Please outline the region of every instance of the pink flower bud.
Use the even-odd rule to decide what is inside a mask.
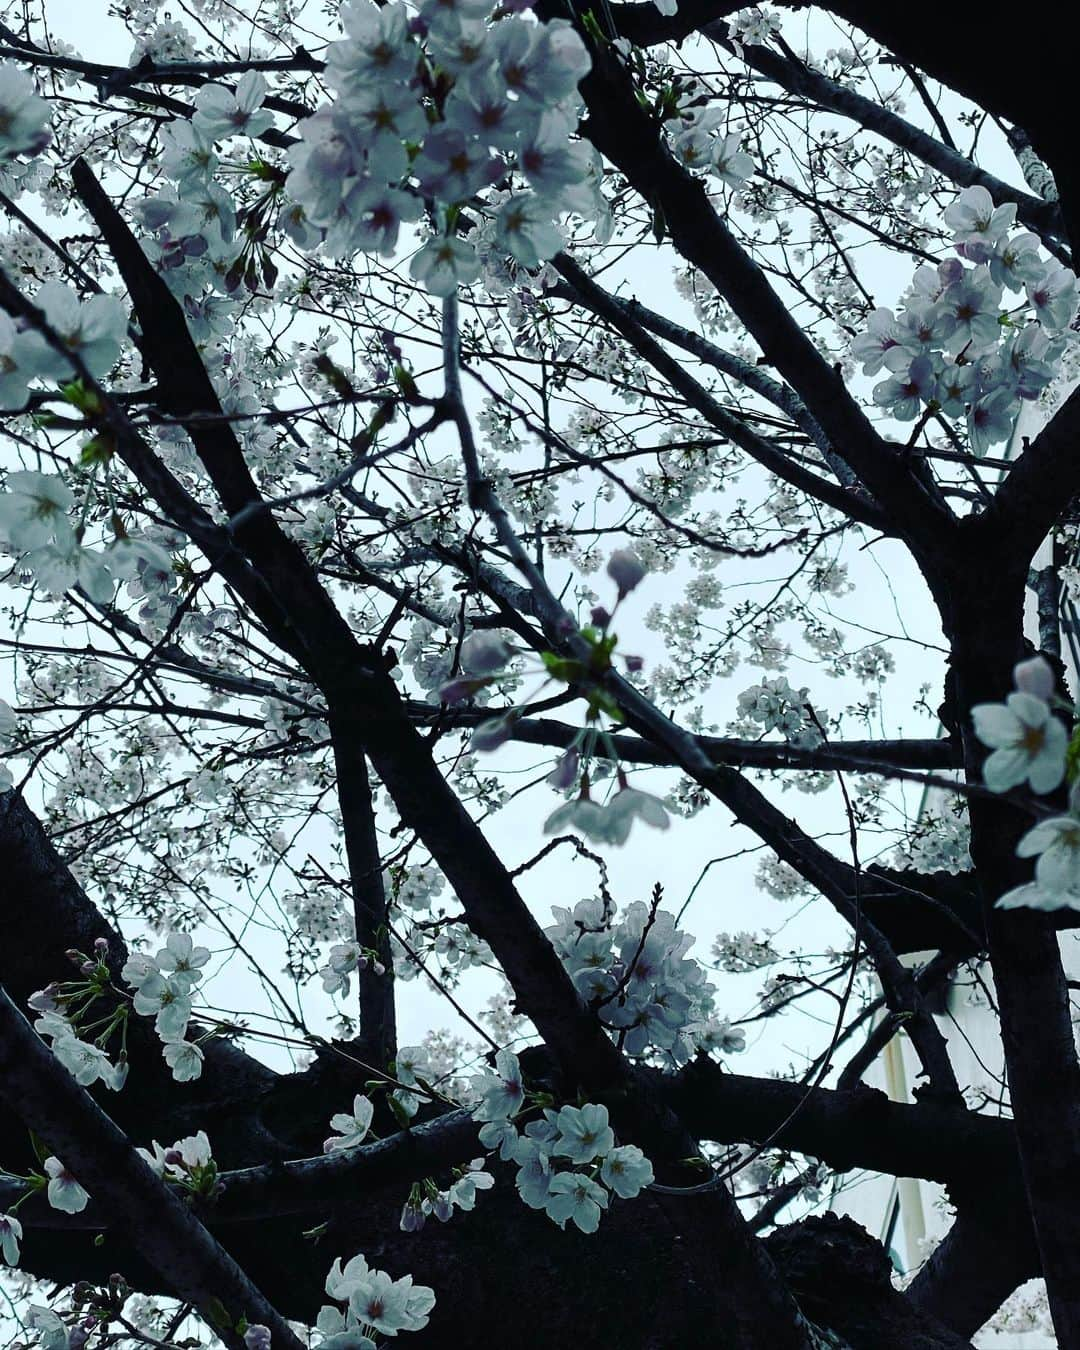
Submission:
[[[611,620],[611,616],[608,610],[602,606],[594,606],[591,611],[590,617],[592,625],[601,629],[606,629]]]
[[[386,972],[386,966],[380,961],[376,960],[372,966],[373,973],[377,976],[383,976]]]
[[[270,1350],[271,1342],[271,1333],[265,1325],[259,1324],[250,1324],[244,1332],[243,1339],[247,1350]]]
[[[606,569],[608,576],[616,583],[619,601],[634,590],[646,574],[645,566],[633,551],[628,549],[620,549],[613,552],[608,562]]]
[[[569,750],[558,760],[554,769],[547,777],[546,781],[554,788],[559,791],[566,791],[573,785],[577,778],[580,762],[580,756],[576,750]]]
[[[1014,668],[1014,680],[1016,689],[1046,701],[1052,697],[1054,690],[1054,678],[1052,670],[1047,661],[1040,655],[1018,663]]]
[[[958,258],[950,258],[938,265],[938,276],[940,285],[944,288],[962,279],[964,272],[963,266]]]
[[[638,673],[644,668],[644,661],[642,657],[638,655],[627,655],[623,657],[628,673]]]
[[[426,1217],[419,1205],[415,1205],[410,1202],[403,1207],[399,1225],[402,1232],[418,1232],[424,1227]]]

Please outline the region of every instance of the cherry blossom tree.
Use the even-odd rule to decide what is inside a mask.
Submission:
[[[1080,1083],[1067,964],[1080,904],[1080,759],[1072,700],[1078,626],[1077,159],[1063,101],[1074,57],[1050,35],[1032,72],[982,7],[865,4],[490,0],[90,2],[23,0],[0,17],[0,575],[4,618],[0,743],[0,1251],[12,1339],[54,1350],[119,1345],[367,1348],[408,1332],[419,1345],[959,1348],[1037,1277],[1061,1347],[1080,1348]],[[881,1243],[828,1205],[853,1169],[943,1184],[952,1226],[911,1279],[896,1281]],[[979,986],[1001,1037],[1004,1070],[974,1082],[952,1054],[943,990]],[[920,1066],[914,1101],[892,1101],[862,1080],[900,1039]]]

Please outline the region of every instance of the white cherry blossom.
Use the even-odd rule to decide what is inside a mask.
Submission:
[[[51,1156],[44,1160],[43,1167],[48,1178],[47,1191],[47,1199],[52,1208],[71,1214],[79,1213],[86,1208],[90,1198],[87,1192],[57,1157]]]
[[[356,1147],[363,1143],[369,1132],[374,1112],[374,1107],[370,1099],[360,1093],[354,1097],[352,1114],[338,1113],[331,1117],[330,1125],[336,1134],[324,1142],[324,1153],[329,1153]]]
[[[545,1208],[547,1213],[560,1227],[564,1227],[567,1221],[572,1221],[581,1232],[589,1234],[597,1232],[602,1211],[608,1207],[609,1201],[607,1190],[581,1173],[561,1173],[552,1179]]]
[[[266,110],[259,111],[269,89],[264,76],[255,70],[243,74],[234,91],[221,84],[206,84],[197,93],[194,100],[196,111],[192,120],[196,128],[211,141],[224,139],[233,135],[259,136],[273,124],[273,114]]]
[[[61,477],[27,470],[8,473],[5,492],[0,493],[0,532],[15,549],[31,549],[48,544],[55,536],[66,537],[71,533],[67,515],[74,504],[74,496]]]
[[[993,791],[1002,793],[1027,781],[1036,793],[1050,792],[1060,785],[1065,775],[1065,752],[1068,742],[1068,733],[1044,700],[1029,693],[1014,691],[1008,695],[1004,704],[978,704],[971,709],[976,734],[981,742],[993,749],[983,765],[984,782]]]
[[[0,1252],[6,1264],[13,1266],[18,1265],[20,1254],[19,1242],[22,1237],[22,1227],[20,1221],[11,1213],[0,1213]]]

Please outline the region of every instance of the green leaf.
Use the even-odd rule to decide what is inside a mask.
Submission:
[[[541,654],[541,658],[546,669],[551,676],[564,682],[569,683],[579,678],[582,672],[581,663],[575,660],[561,657],[550,651]]]
[[[44,1165],[45,1159],[51,1155],[51,1151],[40,1137],[31,1129],[29,1133],[31,1145],[38,1162]]]
[[[607,38],[592,10],[588,10],[581,17],[581,25],[596,44],[606,44]]]
[[[388,1095],[386,1101],[396,1121],[401,1129],[408,1131],[411,1127],[411,1118],[406,1111],[399,1100],[392,1095]]]
[[[85,414],[91,416],[98,416],[105,410],[99,394],[95,390],[87,388],[80,379],[61,386],[60,392],[63,398]]]
[[[93,467],[106,464],[110,461],[115,451],[115,444],[110,436],[95,436],[81,448],[79,459],[80,467]]]
[[[202,1310],[212,1323],[216,1326],[223,1329],[231,1329],[233,1325],[232,1318],[225,1306],[215,1295],[208,1300],[206,1307]]]
[[[1072,735],[1066,753],[1066,771],[1067,779],[1070,784],[1076,781],[1080,775],[1080,723],[1077,723],[1073,730]]]
[[[413,399],[419,396],[418,387],[411,373],[404,366],[398,365],[394,369],[394,379],[403,395],[408,399]]]

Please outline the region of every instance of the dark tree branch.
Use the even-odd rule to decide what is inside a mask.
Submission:
[[[441,774],[408,719],[379,653],[360,647],[296,548],[267,513],[247,514],[235,537],[269,584],[276,603],[285,610],[285,629],[270,627],[275,638],[280,630],[326,696],[336,735],[362,747],[393,798],[404,825],[418,833],[461,899],[470,927],[489,943],[513,987],[520,1004],[567,1072],[592,1095],[608,1101],[621,1134],[640,1143],[661,1167],[680,1177],[695,1147],[676,1120],[641,1091],[632,1068],[602,1030],[594,1014],[585,1007],[559,959],[512,884],[506,870]],[[147,355],[156,369],[170,373],[170,404],[187,429],[227,510],[235,517],[260,498],[226,419],[192,419],[190,413],[220,413],[220,407],[176,304],[150,266],[124,223],[84,165],[76,174],[77,187],[110,244],[142,322]],[[807,1334],[796,1307],[778,1284],[760,1245],[751,1240],[728,1193],[713,1187],[696,1218],[724,1236],[724,1258],[731,1275],[758,1291],[761,1312],[755,1336],[795,1350],[807,1350]],[[697,1242],[686,1244],[691,1267],[702,1261]]]
[[[592,309],[591,299],[597,298],[603,307],[592,311],[608,319],[621,310],[629,319],[660,338],[696,356],[703,362],[740,383],[783,411],[819,449],[828,454],[830,467],[846,487],[857,487],[856,479],[844,461],[832,452],[828,437],[789,387],[773,379],[754,364],[729,352],[690,329],[634,300],[627,300],[602,290],[581,269],[577,269],[566,283],[549,289],[546,293]]]
[[[394,971],[388,908],[372,795],[362,743],[354,735],[355,728],[341,728],[337,718],[331,714],[331,736],[337,773],[338,795],[347,854],[357,943],[367,952],[375,952],[382,971],[378,972],[369,956],[365,967],[357,972],[360,1025],[356,1051],[365,1062],[384,1070],[397,1054],[394,991]]]
[[[1070,256],[1061,243],[1064,224],[1054,202],[1020,191],[887,108],[794,59],[763,45],[745,44],[743,50],[746,64],[788,91],[804,97],[821,108],[841,114],[916,157],[960,187],[981,186],[987,190],[996,204],[1016,203],[1017,219],[1040,235],[1048,249],[1066,263]],[[654,6],[652,15],[645,13],[646,5],[614,6],[617,25],[636,41],[635,33],[658,17]],[[729,27],[719,20],[704,27],[705,35],[728,43]]]
[[[244,1337],[234,1328],[242,1318],[268,1326],[275,1343],[287,1350],[302,1350],[301,1344],[286,1322],[176,1194],[157,1177],[119,1129],[59,1063],[0,986],[0,1093],[8,1107],[42,1138],[112,1218],[136,1242],[172,1293],[197,1307],[204,1319],[233,1350],[242,1350]],[[223,1324],[221,1309],[230,1319]]]
[[[1041,1273],[1033,1231],[1023,1204],[1008,1207],[1005,1215],[996,1195],[987,1196],[983,1187],[983,1203],[966,1202],[946,1236],[929,1257],[905,1292],[913,1304],[963,1335],[971,1336],[982,1327],[1019,1285]]]
[[[604,319],[714,427],[747,453],[760,465],[808,495],[884,533],[892,533],[892,527],[876,503],[856,490],[831,482],[794,461],[785,452],[754,432],[744,421],[729,412],[695,380],[686,368],[645,331],[644,325],[632,317],[626,303],[609,296],[567,254],[560,254],[553,263],[586,306]]]
[[[784,1275],[797,1292],[810,1317],[828,1327],[851,1350],[973,1350],[969,1340],[949,1329],[924,1309],[913,1305],[892,1287],[891,1264],[880,1246],[850,1219],[829,1214],[777,1229],[765,1242]]]
[[[1080,463],[1076,454],[1077,439],[1080,435],[1080,389],[1075,389],[1035,438],[1026,445],[995,494],[993,502],[969,527],[978,548],[1006,548],[1024,567],[1040,546],[1064,508],[1080,490]]]
[[[994,907],[1001,893],[1030,879],[1030,863],[1016,856],[1016,846],[1031,818],[1009,802],[982,795],[969,801],[972,835],[971,854],[980,883],[1020,1157],[1053,1318],[1061,1345],[1080,1346],[1080,1290],[1075,1277],[1080,1265],[1080,1214],[1074,1201],[1076,1160],[1080,1153],[1080,1079],[1069,998],[1057,935],[1051,917],[1036,910],[1001,911]],[[1000,701],[1012,686],[1012,667],[1023,655],[1023,606],[1029,554],[1017,547],[1014,537],[980,540],[965,574],[957,577],[943,619],[952,644],[958,711],[963,731],[968,782],[979,782],[986,752],[973,733],[969,710],[978,703]]]
[[[766,359],[788,381],[854,473],[921,559],[934,557],[952,537],[955,519],[926,472],[888,449],[845,386],[841,374],[829,365],[713,208],[706,187],[676,162],[661,140],[659,123],[637,101],[630,77],[610,48],[593,44],[593,69],[580,85],[588,110],[581,132],[618,168],[643,198],[661,209],[674,247],[712,282],[756,341]]]

